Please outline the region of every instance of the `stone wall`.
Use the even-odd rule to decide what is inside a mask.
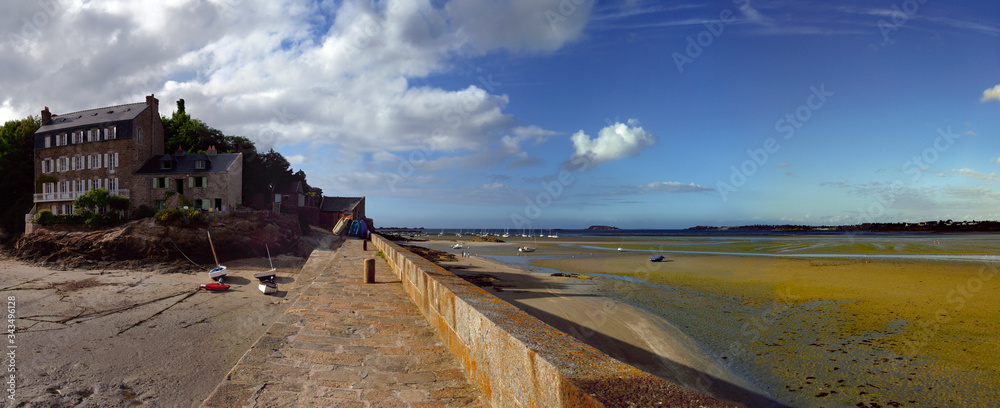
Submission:
[[[736,406],[706,397],[622,363],[564,333],[559,331],[436,265],[406,250],[376,234],[372,234],[372,242],[384,255],[408,294],[462,365],[471,381],[476,384],[493,407],[601,407],[654,406]]]

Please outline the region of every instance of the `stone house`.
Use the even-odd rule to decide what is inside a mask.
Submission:
[[[137,188],[134,174],[151,156],[164,154],[164,132],[158,110],[158,100],[152,95],[148,95],[145,102],[113,106],[57,115],[45,108],[41,113],[41,126],[34,135],[36,192],[31,215],[45,208],[56,214],[73,214],[73,200],[94,188],[105,188],[112,194],[130,198],[133,207],[149,202],[149,196]]]
[[[151,157],[135,172],[136,188],[141,189],[144,197],[149,197],[150,206],[158,210],[170,207],[174,208],[179,206],[180,196],[184,196],[196,209],[223,211],[234,208],[241,203],[243,166],[242,153],[218,153],[213,145],[203,154],[187,154],[181,149],[172,154],[164,154]]]
[[[354,220],[366,220],[365,211],[365,197],[328,197],[324,196],[320,206],[319,221],[319,225],[325,228],[333,228],[340,219],[344,218]]]

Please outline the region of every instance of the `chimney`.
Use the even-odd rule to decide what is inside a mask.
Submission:
[[[179,144],[177,151],[175,152],[175,156],[184,156],[185,154],[185,152]]]
[[[215,146],[213,145],[214,146],[210,146],[208,150],[207,148],[206,154],[209,158],[213,158],[217,156],[217,150]]]
[[[43,126],[45,125],[51,120],[52,116],[51,111],[50,113],[49,107],[46,106],[44,110],[41,111],[41,123]]]
[[[146,96],[146,103],[147,105],[158,109],[158,104],[159,100],[154,97],[154,94],[150,94],[152,95]]]

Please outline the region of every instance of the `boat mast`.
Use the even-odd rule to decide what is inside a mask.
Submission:
[[[211,238],[210,232],[207,231],[208,237],[208,238],[213,255],[214,258],[216,262],[217,266],[221,266],[221,265],[218,260],[216,253],[214,249],[214,245]]]

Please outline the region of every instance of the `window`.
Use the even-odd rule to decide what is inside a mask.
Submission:
[[[107,156],[109,161],[108,163],[108,167],[113,169],[118,167],[118,154],[117,152],[115,153],[111,153]]]
[[[160,163],[160,169],[163,170],[167,170],[172,169],[172,161],[170,160],[161,160]]]
[[[56,163],[58,172],[63,172],[68,171],[69,167],[69,162],[68,158],[64,157],[60,157],[62,158],[57,159]]]
[[[207,187],[207,177],[188,177],[188,187],[198,188]]]
[[[143,134],[142,129],[143,128],[139,127],[137,129],[137,139],[136,144],[141,145],[143,144]]]
[[[157,200],[156,202],[156,206],[157,210],[162,210],[166,208],[165,203],[166,205],[166,201],[164,200]]]
[[[69,144],[68,141],[68,135],[64,133],[65,134],[60,135],[61,140],[61,144],[64,145],[64,146]]]
[[[111,139],[117,139],[116,128],[116,126],[111,126],[108,128],[111,136]]]
[[[118,188],[118,178],[113,178],[108,180],[108,187],[109,191],[116,192],[117,192]]]
[[[76,180],[75,183],[75,191],[80,192],[84,192],[84,184],[83,180]]]
[[[197,169],[202,170],[206,168],[206,161],[204,160],[196,160],[195,163],[195,169]]]

